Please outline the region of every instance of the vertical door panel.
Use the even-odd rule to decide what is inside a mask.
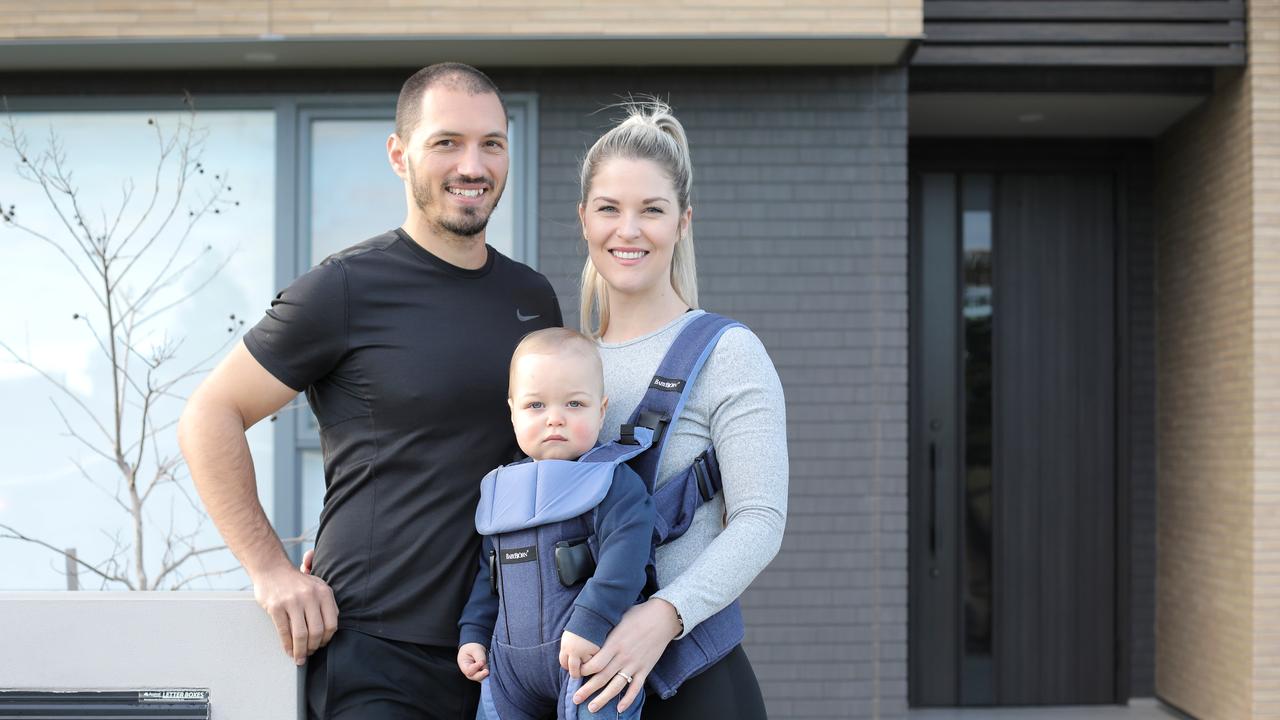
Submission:
[[[996,279],[995,404],[996,610],[995,647],[997,704],[1109,703],[1113,699],[1115,639],[1114,320],[1114,191],[1111,178],[1103,174],[1001,175],[996,202]]]

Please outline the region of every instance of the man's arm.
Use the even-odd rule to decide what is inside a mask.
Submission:
[[[266,370],[240,342],[210,374],[188,400],[178,427],[179,442],[196,488],[221,535],[249,575],[254,585],[255,598],[275,622],[284,650],[300,666],[311,653],[329,641],[336,629],[338,612],[331,589],[322,580],[293,568],[259,501],[253,464],[244,431],[287,404],[297,393]]]

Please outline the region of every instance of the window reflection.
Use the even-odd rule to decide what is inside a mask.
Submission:
[[[226,267],[191,299],[158,314],[148,335],[133,340],[144,349],[182,339],[173,367],[195,365],[227,340],[229,327],[244,329],[229,316],[254,322],[272,293],[274,256],[274,114],[270,112],[212,112],[201,112],[194,121],[204,130],[203,163],[207,171],[224,177],[239,205],[200,220],[187,241],[194,247],[211,247],[167,293],[180,298],[229,255]],[[0,456],[5,457],[5,472],[0,477],[0,520],[93,562],[110,555],[117,536],[131,542],[132,520],[113,500],[119,475],[109,461],[68,436],[52,401],[58,391],[36,373],[0,351]],[[96,312],[91,293],[55,249],[26,234],[0,226],[0,338],[72,390],[101,417],[110,416],[112,392],[110,366],[84,322],[74,317]],[[147,201],[154,179],[158,149],[149,117],[168,129],[190,116],[174,112],[83,112],[79,113],[14,113],[15,123],[38,153],[55,133],[79,189],[83,212],[95,220],[119,207],[124,182],[131,179],[135,192],[124,218],[135,218]],[[0,589],[61,589],[66,587],[63,558],[23,542],[3,541]],[[20,179],[12,152],[0,148],[0,201],[15,205],[25,224],[47,234],[66,233],[39,187]],[[147,558],[158,563],[166,534],[190,531],[200,511],[185,470],[179,476],[186,491],[151,499],[147,506],[152,533],[146,540]],[[269,422],[249,431],[261,498],[269,514],[272,506],[272,442]],[[137,277],[158,268],[181,237],[185,223],[178,221],[157,237],[155,249],[139,263]],[[177,419],[184,398],[200,380],[197,374],[176,386],[172,395],[159,401],[154,418],[165,423]],[[189,575],[232,567],[235,560],[225,551],[186,568]],[[243,587],[247,580],[241,573],[211,577],[190,587]],[[163,456],[177,452],[172,427],[156,435],[154,451]],[[200,547],[222,543],[209,522],[195,540]],[[78,430],[86,429],[69,401],[59,399]],[[161,208],[173,185],[164,179],[158,204]],[[98,587],[82,572],[82,588]]]
[[[390,168],[384,148],[395,122],[390,118],[382,119],[317,119],[311,123],[311,265],[317,264],[330,254],[401,224],[406,216],[404,184]],[[513,210],[519,183],[511,181],[520,177],[518,118],[509,117],[509,155],[511,159],[506,190],[490,219],[486,233],[487,243],[509,257],[514,257]]]
[[[326,489],[322,452],[318,450],[303,450],[302,455],[301,484],[302,536],[308,539],[303,548],[314,546]]]
[[[992,322],[993,318],[992,245],[992,177],[988,175],[964,175],[961,186],[963,265],[964,387],[965,440],[964,445],[964,627],[963,704],[989,704],[995,699],[992,678],[992,439]]]

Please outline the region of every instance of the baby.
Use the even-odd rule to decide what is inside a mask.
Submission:
[[[654,519],[653,503],[640,477],[625,464],[617,464],[603,499],[596,506],[571,518],[486,535],[486,555],[461,620],[457,664],[467,679],[488,680],[482,690],[482,703],[489,720],[535,718],[554,710],[562,720],[575,712],[579,718],[596,717],[585,702],[574,709],[569,698],[580,682],[580,667],[598,652],[608,632],[638,599],[644,585]],[[563,328],[548,328],[527,335],[515,349],[509,370],[509,403],[517,443],[533,462],[575,461],[596,445],[608,400],[603,393],[602,365],[594,343],[581,333]],[[589,578],[566,577],[566,569],[556,562],[562,550],[586,552],[586,536],[594,535],[598,544],[596,568]],[[499,474],[494,476],[491,498],[481,500],[509,508],[534,492]],[[538,479],[537,497],[555,495],[540,472],[519,476]],[[618,696],[596,712],[616,718]],[[625,712],[625,717],[639,717],[644,693]],[[558,663],[559,672],[545,669]]]

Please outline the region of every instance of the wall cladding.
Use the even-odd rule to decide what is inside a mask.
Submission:
[[[1222,74],[1216,94],[1195,114],[1171,130],[1162,141],[1161,194],[1163,201],[1158,270],[1160,371],[1159,376],[1159,557],[1157,623],[1157,694],[1199,716],[1231,718],[1280,718],[1280,554],[1280,422],[1280,178],[1280,0],[1249,2],[1249,67],[1242,73]]]
[[[1177,2],[1083,2],[1043,0],[926,0],[925,44],[913,59],[913,65],[951,65],[1064,66],[1075,65],[1148,67],[1155,66],[1236,66],[1245,64],[1245,0],[1197,0]]]
[[[473,5],[460,13],[455,5],[432,0],[372,0],[355,4],[346,0],[230,0],[216,3],[169,0],[123,3],[106,0],[61,0],[55,4],[41,4],[18,0],[0,0],[6,23],[0,27],[0,38],[72,38],[255,37],[266,35],[290,37],[444,35],[510,36],[593,35],[703,35],[762,34],[918,36],[922,27],[921,0],[659,0],[647,3],[620,3],[607,0],[544,0],[533,4],[519,0],[501,0]]]
[[[1253,425],[1253,326],[1251,210],[1249,101],[1245,74],[1228,72],[1212,98],[1160,138],[1157,151],[1156,187],[1157,285],[1157,517],[1156,694],[1192,716],[1228,719],[1254,717],[1252,703],[1254,611],[1251,591],[1254,570]]]
[[[1254,626],[1253,718],[1280,718],[1280,512],[1280,384],[1280,0],[1252,0],[1249,4],[1251,110],[1253,207],[1252,212],[1253,250],[1253,365],[1254,563],[1253,586]]]
[[[694,226],[704,307],[742,319],[762,338],[777,366],[787,394],[791,466],[790,516],[782,551],[743,598],[748,624],[747,649],[759,676],[772,718],[902,717],[906,712],[907,333],[906,70],[862,68],[740,73],[667,71],[638,74],[498,74],[503,89],[537,91],[540,111],[540,268],[557,287],[570,325],[576,324],[577,278],[585,257],[576,215],[578,165],[587,148],[619,113],[600,109],[627,93],[657,92],[668,98],[688,130],[695,161]]]

